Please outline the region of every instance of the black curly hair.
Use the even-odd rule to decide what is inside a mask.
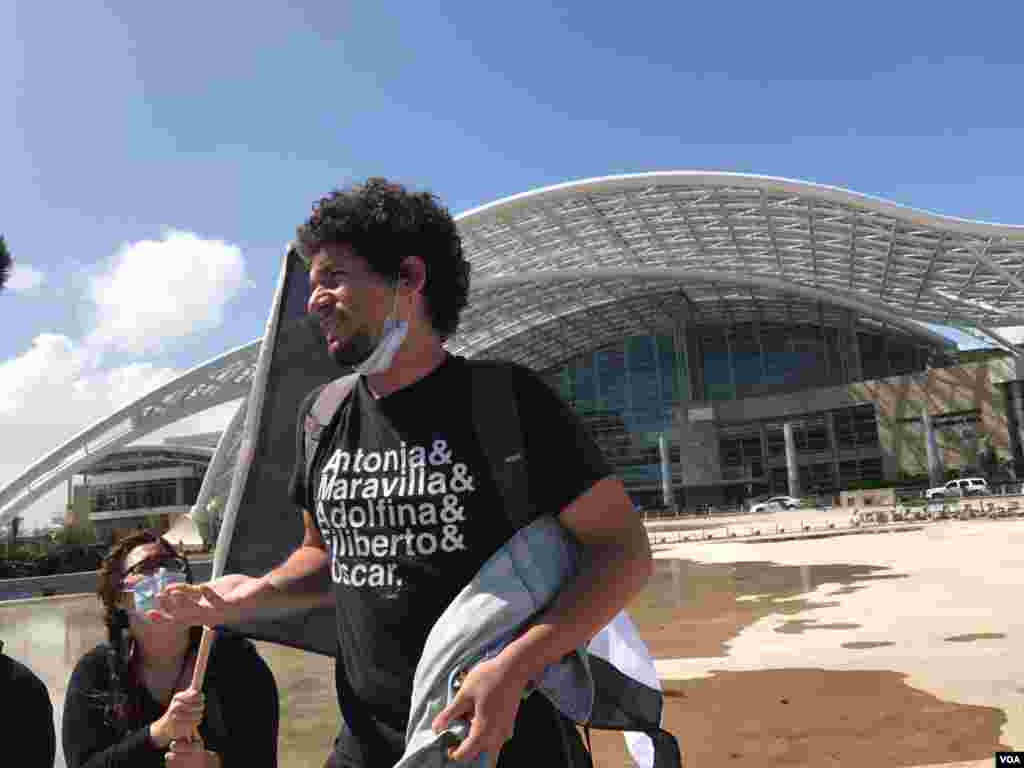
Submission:
[[[444,341],[457,331],[460,314],[467,304],[470,281],[470,265],[464,256],[461,239],[451,214],[431,192],[412,193],[399,184],[375,176],[362,184],[336,190],[314,204],[312,216],[297,229],[297,250],[308,266],[317,252],[327,243],[345,243],[364,259],[375,273],[393,280],[398,279],[400,263],[408,256],[418,255],[427,267],[424,294],[432,327]]]

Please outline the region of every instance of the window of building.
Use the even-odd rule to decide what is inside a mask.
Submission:
[[[759,341],[755,332],[756,328],[751,324],[736,326],[734,338],[732,340],[732,353],[735,376],[737,396],[743,397],[756,392],[764,377],[762,366],[762,360]]]
[[[888,357],[885,337],[867,332],[858,334],[863,375],[865,380],[884,378],[888,376]]]
[[[729,346],[723,329],[708,329],[700,335],[700,341],[703,360],[704,392],[704,399],[712,401],[719,400],[735,400],[735,388],[733,384],[730,353]]]

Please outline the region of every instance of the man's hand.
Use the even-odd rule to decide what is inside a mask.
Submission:
[[[448,755],[455,761],[472,761],[485,751],[489,756],[491,766],[495,764],[502,747],[512,736],[518,711],[529,677],[527,673],[499,654],[496,658],[479,663],[466,676],[455,698],[433,721],[432,726],[435,733],[443,732],[453,721],[463,720],[469,722],[470,730],[464,741]]]
[[[221,761],[218,754],[205,749],[204,745],[200,738],[192,741],[180,740],[175,740],[171,742],[169,751],[164,756],[165,764],[170,768],[221,768]]]
[[[205,584],[173,584],[165,588],[157,597],[157,610],[149,612],[146,617],[157,623],[175,623],[193,626],[215,626],[229,623],[230,607],[224,596],[245,583],[257,581],[250,577],[239,575],[230,575]]]

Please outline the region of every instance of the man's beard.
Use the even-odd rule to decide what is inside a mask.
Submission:
[[[358,365],[368,359],[378,344],[370,336],[366,330],[361,329],[345,340],[340,340],[335,349],[329,353],[334,362],[344,368],[350,368]]]

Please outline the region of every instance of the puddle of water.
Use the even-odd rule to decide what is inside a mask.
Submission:
[[[853,641],[855,642],[840,643],[841,647],[849,649],[867,649],[891,646],[896,645],[892,642],[884,641],[879,642],[863,641]]]
[[[810,629],[856,629],[861,627],[862,625],[854,623],[842,623],[818,624],[813,620],[791,620],[778,627],[773,630],[778,633],[791,634],[798,634]]]
[[[769,615],[795,615],[812,609],[838,606],[836,602],[818,602],[802,597],[827,584],[841,588],[861,588],[856,584],[875,578],[906,578],[903,574],[884,573],[890,570],[881,566],[838,564],[789,566],[760,561],[722,564],[677,560],[656,560],[654,574],[648,586],[628,607],[630,612],[655,658],[687,658],[725,656],[728,652],[728,643],[746,627]]]

